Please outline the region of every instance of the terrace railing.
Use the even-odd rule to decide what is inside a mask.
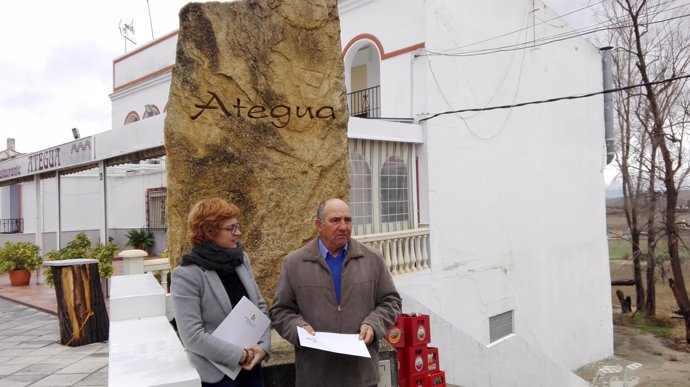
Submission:
[[[428,227],[417,228],[391,232],[353,236],[353,238],[380,251],[388,269],[394,275],[426,270],[430,268],[428,241],[430,231]],[[139,250],[125,250],[120,255],[124,261],[124,274],[137,274],[151,272],[159,277],[162,286],[167,290],[167,275],[170,271],[168,258],[153,259],[145,260],[146,252]]]
[[[353,238],[360,242],[371,246],[381,251],[385,262],[390,272],[394,275],[418,271],[425,270],[430,268],[428,244],[429,228],[423,227],[424,228],[411,229],[399,231],[374,234],[352,236]]]
[[[3,234],[19,233],[23,233],[24,227],[23,218],[11,218],[7,219],[0,219],[0,233]]]
[[[348,94],[348,102],[350,110],[350,116],[366,118],[381,118],[381,109],[380,86],[375,86],[354,92]]]

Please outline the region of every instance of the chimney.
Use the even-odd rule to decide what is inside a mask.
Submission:
[[[7,141],[7,150],[12,152],[15,151],[15,139],[13,138],[8,138]]]

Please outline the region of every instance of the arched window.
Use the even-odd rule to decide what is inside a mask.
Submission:
[[[126,125],[140,120],[139,115],[134,111],[130,111],[127,115],[125,121],[124,120],[124,125]]]
[[[373,223],[372,205],[372,175],[370,167],[366,159],[360,153],[352,153],[349,160],[350,166],[351,189],[350,196],[350,205],[352,213],[354,225],[362,225]]]
[[[344,57],[345,71],[345,79],[347,91],[348,104],[351,116],[370,118],[381,117],[380,69],[381,65],[381,49],[380,42],[372,35],[357,37],[347,45]]]
[[[157,106],[152,104],[146,104],[145,107],[145,111],[143,116],[143,120],[144,119],[160,114],[160,112]]]
[[[388,156],[381,169],[380,176],[379,196],[381,208],[381,222],[384,223],[408,220],[409,204],[407,167],[404,161],[397,156]]]

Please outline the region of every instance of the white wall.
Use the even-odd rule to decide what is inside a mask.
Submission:
[[[145,173],[135,171],[125,177],[108,177],[107,183],[108,229],[116,229],[141,228],[146,226],[146,206],[145,201],[146,189],[167,186],[165,166],[161,164],[161,172],[150,171]],[[61,176],[61,228],[63,232],[90,230],[101,230],[103,215],[102,183],[96,171],[91,170],[80,174]],[[57,207],[57,178],[41,180],[43,221],[43,232],[52,233],[57,231],[58,214]],[[35,233],[37,218],[34,182],[22,184],[22,208],[25,225],[25,233]]]
[[[177,40],[178,36],[176,31],[152,42],[114,59],[114,90],[122,86],[149,75],[166,67],[174,64],[176,51]]]

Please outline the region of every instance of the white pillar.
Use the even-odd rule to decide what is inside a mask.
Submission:
[[[134,249],[132,250],[124,250],[120,252],[118,256],[123,259],[123,274],[127,275],[130,274],[144,274],[144,258],[149,255],[146,251],[138,249]]]

